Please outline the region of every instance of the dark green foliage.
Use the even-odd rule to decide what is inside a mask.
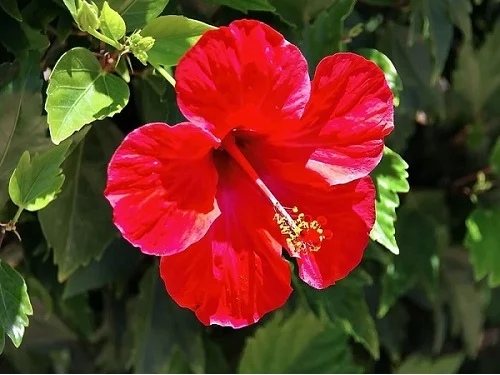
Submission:
[[[500,371],[500,202],[500,0],[107,0],[0,0],[0,257],[0,372],[279,373],[476,373]],[[145,256],[121,238],[112,221],[111,210],[103,195],[108,161],[125,135],[143,123],[160,121],[172,124],[183,121],[172,86],[174,66],[204,31],[243,18],[263,20],[300,48],[309,63],[311,76],[321,58],[339,51],[354,51],[380,65],[395,96],[395,131],[388,137],[383,159],[372,175],[377,191],[377,220],[361,265],[347,277],[325,290],[313,290],[300,281],[294,269],[294,292],[286,305],[251,327],[235,330],[200,324],[192,312],[181,308],[169,297],[158,274],[158,259]]]

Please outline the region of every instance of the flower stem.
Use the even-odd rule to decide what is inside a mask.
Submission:
[[[87,32],[98,39],[110,45],[118,50],[122,50],[123,49],[123,45],[113,40],[94,29],[89,29]]]
[[[24,209],[25,208],[19,207],[16,213],[11,221],[12,224],[16,224],[20,216]]]
[[[20,236],[16,229],[16,224],[20,216],[24,209],[23,207],[19,207],[17,211],[12,220],[11,220],[7,223],[6,224],[0,223],[0,249],[5,236],[5,235],[7,231],[12,231],[18,238],[21,242],[21,240]]]
[[[6,230],[4,226],[2,226],[4,225],[0,226],[0,248],[1,250],[2,243],[5,236]]]
[[[162,67],[160,65],[154,64],[150,62],[151,65],[174,87],[175,87],[176,83],[175,79]]]

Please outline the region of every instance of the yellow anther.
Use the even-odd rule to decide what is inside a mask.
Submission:
[[[287,236],[286,241],[288,247],[293,254],[298,255],[302,252],[313,251],[319,251],[324,240],[331,238],[331,231],[322,229],[322,225],[326,224],[326,218],[321,217],[316,220],[311,220],[311,218],[298,210],[296,206],[287,210],[277,205],[274,219],[279,227],[281,234]]]

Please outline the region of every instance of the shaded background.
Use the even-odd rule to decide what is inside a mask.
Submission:
[[[397,89],[396,127],[386,143],[409,163],[410,193],[401,194],[396,227],[400,255],[396,256],[372,241],[359,268],[335,286],[318,292],[294,280],[295,291],[285,306],[253,326],[238,330],[200,325],[191,312],[181,309],[168,297],[158,276],[156,260],[142,255],[118,236],[110,220],[110,210],[102,196],[107,162],[123,135],[146,122],[163,121],[171,124],[182,121],[171,86],[135,61],[130,103],[110,120],[106,131],[91,131],[87,137],[82,159],[65,161],[66,189],[52,205],[38,214],[24,213],[18,226],[23,242],[8,234],[0,249],[0,258],[24,275],[34,312],[19,350],[7,338],[0,359],[0,372],[306,372],[334,373],[339,372],[500,372],[500,197],[498,187],[500,168],[500,144],[495,148],[500,129],[500,1],[496,0],[170,0],[162,14],[180,14],[218,26],[244,17],[262,20],[282,32],[290,42],[298,44],[313,70],[320,59],[341,49],[366,53],[367,48],[379,50],[391,60],[399,75],[388,74]],[[18,61],[31,49],[40,52],[40,69],[25,101],[33,101],[32,122],[39,118],[47,85],[41,81],[41,71],[53,66],[62,53],[77,45],[98,50],[97,42],[77,30],[60,0],[18,0],[22,22],[5,13],[17,1],[0,0],[0,88],[19,75]],[[68,259],[54,266],[53,254],[59,245],[71,249]],[[0,220],[7,221],[17,209],[8,202],[0,208]],[[0,131],[6,119],[6,103],[0,102]],[[76,204],[70,208],[72,186],[80,186]],[[64,244],[50,243],[50,232],[57,232]],[[5,177],[0,169],[0,198],[6,191]],[[28,134],[25,142],[33,142],[35,134]],[[398,175],[390,185],[397,191]]]

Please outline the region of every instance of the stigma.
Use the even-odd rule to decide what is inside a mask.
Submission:
[[[286,237],[286,244],[293,256],[299,257],[303,253],[320,251],[323,241],[332,238],[332,232],[322,227],[327,223],[326,218],[323,217],[313,220],[307,215],[299,211],[296,206],[288,210],[280,205],[275,205],[275,212],[274,219],[279,227],[281,234]]]

